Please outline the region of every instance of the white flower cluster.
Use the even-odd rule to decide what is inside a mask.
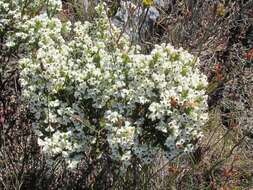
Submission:
[[[5,46],[8,47],[12,47],[18,44],[19,41],[23,41],[27,39],[28,38],[30,34],[24,33],[23,30],[23,23],[27,21],[29,21],[29,19],[35,15],[42,13],[42,12],[47,13],[47,15],[51,17],[55,15],[57,12],[61,10],[62,5],[61,0],[10,0],[0,0],[0,34],[5,37],[7,41],[6,40]]]
[[[136,158],[145,163],[150,163],[158,152],[162,152],[170,159],[182,152],[192,150],[194,143],[201,135],[200,130],[207,118],[207,108],[205,90],[207,83],[206,77],[197,69],[199,61],[182,49],[175,49],[170,45],[157,45],[149,55],[142,54],[139,47],[130,43],[129,38],[115,27],[109,24],[102,3],[96,9],[99,16],[94,22],[77,22],[72,27],[70,23],[63,23],[56,18],[50,18],[46,16],[37,16],[22,24],[30,38],[29,44],[34,51],[20,61],[21,69],[21,82],[23,89],[23,98],[27,102],[34,121],[33,126],[39,138],[39,144],[43,147],[43,151],[50,156],[63,156],[72,168],[81,160],[83,155],[88,154],[94,151],[100,155],[104,153],[109,154],[111,158],[126,168],[131,163],[131,159]]]

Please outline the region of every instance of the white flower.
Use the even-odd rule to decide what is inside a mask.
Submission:
[[[76,22],[71,26],[69,22],[65,24],[55,17],[45,13],[26,20],[16,26],[23,32],[9,37],[15,44],[15,39],[25,36],[29,37],[26,44],[27,54],[20,61],[21,77],[20,81],[23,89],[22,100],[28,103],[28,107],[35,119],[33,127],[40,138],[39,145],[43,147],[43,152],[51,157],[61,155],[69,165],[70,169],[75,168],[85,154],[89,153],[93,149],[103,155],[104,148],[97,150],[96,144],[104,142],[104,147],[108,146],[111,158],[121,164],[125,172],[134,153],[143,164],[150,164],[158,152],[163,152],[168,159],[172,158],[185,150],[191,151],[194,146],[190,143],[194,139],[201,137],[201,128],[209,117],[206,113],[207,107],[207,99],[204,91],[207,84],[206,77],[195,67],[198,63],[198,58],[194,67],[190,64],[195,60],[193,56],[182,49],[176,49],[170,45],[163,44],[155,46],[150,55],[140,54],[140,46],[131,45],[129,37],[124,34],[116,45],[114,37],[122,35],[119,30],[109,23],[104,7],[101,3],[96,9],[99,16],[94,22]],[[51,15],[54,7],[60,8],[60,1],[49,0]],[[72,27],[75,32],[70,33]],[[76,154],[80,155],[73,158]],[[70,38],[66,38],[69,34]]]

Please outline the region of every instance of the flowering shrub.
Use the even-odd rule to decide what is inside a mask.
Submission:
[[[158,152],[163,153],[169,160],[182,152],[191,151],[195,142],[201,137],[201,129],[207,118],[205,88],[207,84],[206,78],[197,68],[199,61],[182,49],[175,49],[169,45],[157,45],[149,55],[141,54],[139,45],[131,45],[128,36],[123,34],[108,21],[103,5],[101,4],[96,8],[98,17],[92,23],[88,22],[64,23],[54,16],[55,12],[61,8],[59,1],[46,1],[48,10],[37,13],[33,16],[21,16],[16,27],[19,31],[11,34],[6,46],[11,47],[17,45],[17,40],[21,37],[29,51],[20,61],[21,75],[20,81],[23,89],[22,96],[28,107],[33,123],[33,127],[38,137],[38,142],[42,147],[43,152],[50,158],[63,157],[72,169],[85,157],[91,154],[97,158],[107,154],[124,170],[131,164],[131,160],[136,159],[146,164],[150,163]],[[2,3],[0,7],[8,7],[12,3]],[[43,2],[40,7],[46,6]],[[17,9],[22,12],[23,8]]]

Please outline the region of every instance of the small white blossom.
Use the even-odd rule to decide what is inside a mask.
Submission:
[[[32,18],[26,17],[22,23],[18,20],[16,26],[22,33],[10,35],[10,41],[6,44],[9,48],[20,38],[27,40],[26,47],[29,53],[20,61],[21,77],[20,81],[23,89],[22,97],[34,118],[33,128],[39,137],[38,143],[49,157],[62,156],[68,164],[70,169],[74,169],[78,164],[84,155],[93,149],[100,151],[99,155],[105,151],[109,152],[112,159],[121,164],[122,168],[126,171],[134,154],[144,164],[152,163],[157,153],[162,152],[169,160],[184,151],[191,151],[194,146],[191,142],[201,137],[201,128],[209,117],[206,113],[207,107],[205,91],[207,80],[196,66],[200,61],[182,49],[176,49],[168,44],[156,45],[149,55],[142,54],[139,46],[131,45],[130,38],[124,34],[115,44],[115,37],[121,36],[121,31],[109,23],[103,4],[100,4],[96,9],[99,16],[94,22],[75,22],[72,27],[70,22],[64,23],[57,18],[53,16],[53,10],[60,10],[61,4],[59,0],[49,0],[49,14],[43,13]],[[108,150],[96,147],[101,141]],[[0,3],[0,7],[7,9],[7,5]],[[15,12],[5,18],[10,23],[10,18]],[[23,19],[17,15],[16,20]]]

